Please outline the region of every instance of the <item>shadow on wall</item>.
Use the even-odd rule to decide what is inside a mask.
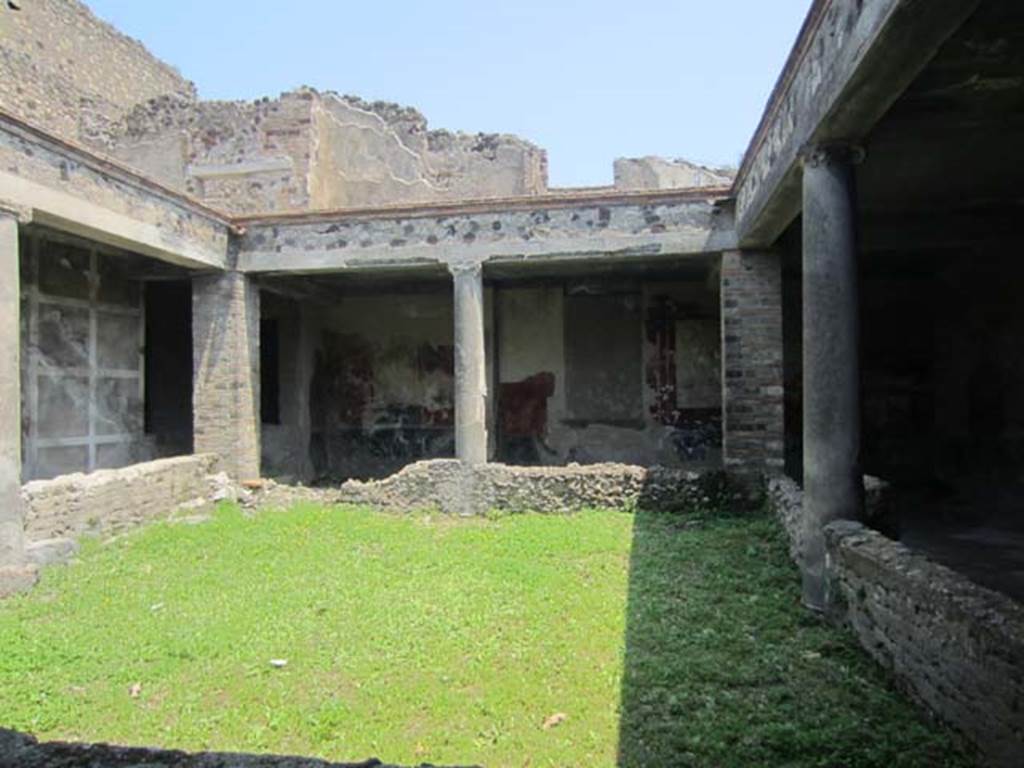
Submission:
[[[870,766],[966,766],[949,736],[893,688],[885,672],[864,655],[846,632],[819,621],[799,606],[799,583],[774,520],[759,512],[739,514],[715,512],[713,498],[707,509],[678,514],[639,509],[635,515],[629,573],[623,679],[621,688],[618,768],[658,766],[847,765]]]

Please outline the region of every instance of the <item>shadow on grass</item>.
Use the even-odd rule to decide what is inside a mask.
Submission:
[[[776,522],[763,514],[733,515],[661,513],[641,510],[636,513],[630,564],[624,671],[621,695],[618,764],[621,768],[688,766],[916,766],[969,766],[954,745],[954,740],[893,688],[886,676],[842,630],[823,624],[800,607],[796,572],[787,557]]]

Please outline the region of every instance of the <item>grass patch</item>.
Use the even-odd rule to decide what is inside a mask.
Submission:
[[[374,755],[395,763],[477,763],[489,766],[963,766],[945,733],[926,723],[843,634],[809,619],[799,606],[796,581],[772,522],[761,517],[690,521],[676,516],[590,511],[567,517],[527,515],[468,520],[425,516],[397,517],[361,508],[302,506],[249,518],[226,505],[205,525],[155,524],[107,544],[88,542],[77,565],[48,570],[36,591],[0,605],[0,725],[54,738],[206,749],[308,754],[341,760]],[[556,712],[569,718],[547,731],[540,724]]]

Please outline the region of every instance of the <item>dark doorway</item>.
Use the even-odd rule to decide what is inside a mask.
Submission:
[[[192,309],[191,282],[186,280],[148,282],[145,287],[145,431],[154,441],[156,454],[160,456],[183,455],[193,451],[192,389],[193,380]]]

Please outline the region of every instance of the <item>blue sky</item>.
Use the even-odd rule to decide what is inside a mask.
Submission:
[[[93,10],[179,69],[207,99],[253,99],[305,85],[418,107],[434,128],[515,133],[547,149],[552,186],[610,184],[613,157],[655,154],[717,164],[736,164],[748,142],[811,0],[493,0],[489,3],[469,0],[290,0],[86,0]]]

